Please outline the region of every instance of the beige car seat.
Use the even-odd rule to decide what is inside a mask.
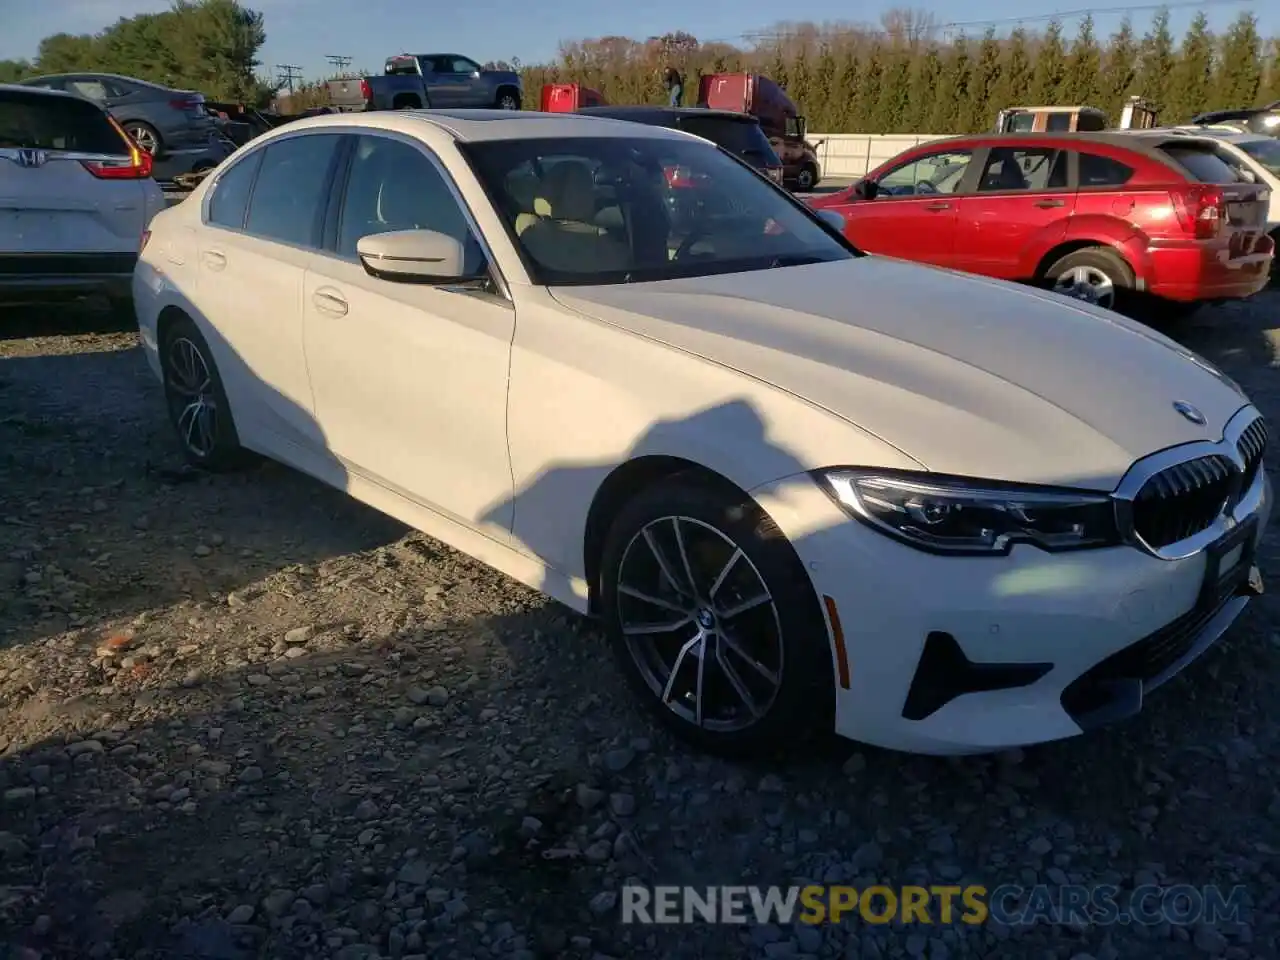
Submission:
[[[584,161],[566,160],[558,163],[546,173],[535,201],[535,212],[540,216],[520,234],[521,242],[529,254],[542,265],[553,270],[576,273],[593,273],[626,270],[632,264],[628,246],[595,223],[596,190],[591,169]]]

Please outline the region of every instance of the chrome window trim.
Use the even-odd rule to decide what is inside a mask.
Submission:
[[[1173,561],[1189,558],[1201,552],[1259,511],[1263,501],[1266,482],[1265,465],[1260,465],[1249,490],[1232,492],[1237,499],[1233,508],[1223,511],[1208,528],[1181,541],[1159,548],[1152,548],[1134,530],[1133,503],[1141,489],[1153,476],[1175,465],[1214,455],[1227,458],[1242,474],[1246,466],[1237,446],[1244,432],[1256,421],[1263,418],[1261,412],[1250,403],[1235,412],[1224,427],[1222,440],[1214,441],[1196,441],[1163,450],[1135,462],[1122,478],[1112,495],[1116,503],[1116,517],[1119,530],[1126,542],[1160,559]]]

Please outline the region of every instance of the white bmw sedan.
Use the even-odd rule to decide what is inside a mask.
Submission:
[[[931,753],[980,752],[1063,738],[1138,712],[1146,695],[1203,653],[1262,588],[1254,553],[1271,509],[1264,419],[1232,381],[1170,340],[1108,312],[1038,290],[861,254],[830,224],[715,145],[681,132],[597,118],[529,113],[407,111],[319,117],[287,125],[237,151],[182,204],[156,217],[133,283],[142,337],[186,457],[203,468],[230,468],[252,451],[300,469],[601,621],[630,686],[666,724],[708,750],[738,753],[792,743],[821,728],[884,747]]]

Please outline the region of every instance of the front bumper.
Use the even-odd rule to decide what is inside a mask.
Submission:
[[[1221,636],[1248,603],[1249,586],[1232,583],[1226,600],[1205,605],[1203,592],[1211,551],[1170,562],[1129,547],[1051,554],[1020,544],[1006,557],[949,557],[926,554],[896,542],[851,519],[807,477],[792,477],[751,492],[793,543],[828,611],[835,610],[847,667],[841,669],[839,644],[830,642],[836,685],[836,733],[885,748],[932,754],[980,753],[1066,738],[1139,711],[1144,696],[1171,678]],[[1239,554],[1252,572],[1251,555],[1267,526],[1271,507],[1270,484],[1263,473],[1248,542]]]

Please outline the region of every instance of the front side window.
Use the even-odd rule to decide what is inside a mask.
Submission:
[[[448,72],[467,75],[479,70],[479,66],[473,62],[465,58],[457,57],[444,58],[442,66],[444,72]]]
[[[483,252],[459,203],[436,165],[417,148],[402,141],[376,136],[361,136],[358,141],[345,192],[338,234],[338,254],[354,259],[360,238],[387,232],[421,229],[442,233],[459,241],[466,251],[465,273],[478,273],[483,267]]]
[[[655,137],[585,137],[577,138],[488,141],[460,145],[537,281],[549,285],[638,282],[775,268],[847,259],[856,256],[804,207],[710,144]]]
[[[909,196],[921,196],[955,193],[972,159],[971,151],[947,151],[925,155],[908,162],[890,171],[878,179],[876,199]]]
[[[1264,140],[1240,142],[1236,145],[1254,160],[1274,175],[1280,177],[1280,139],[1269,138]]]
[[[67,86],[68,91],[94,101],[104,101],[108,99],[110,94],[106,86],[102,82],[95,80],[82,79],[68,81]]]
[[[1065,153],[1052,148],[993,148],[989,153],[978,188],[980,192],[1031,191],[1042,191],[1065,188],[1067,184]]]
[[[213,186],[208,205],[208,223],[239,230],[243,228],[255,177],[264,151],[256,151],[221,174]]]
[[[317,245],[330,170],[340,138],[337,134],[310,134],[282,140],[266,147],[244,227],[248,232],[266,239],[302,246]]]

